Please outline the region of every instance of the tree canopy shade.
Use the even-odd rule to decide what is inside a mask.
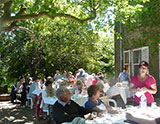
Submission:
[[[94,0],[92,0],[80,1],[80,3],[72,2],[70,1],[58,0],[0,0],[1,5],[0,6],[0,14],[1,12],[0,21],[0,31],[10,31],[14,29],[19,29],[27,31],[31,34],[32,34],[32,32],[24,27],[20,27],[20,26],[18,23],[19,21],[24,20],[36,18],[39,18],[43,16],[46,16],[54,20],[57,17],[63,17],[71,19],[76,21],[80,23],[84,23],[85,21],[92,20],[96,18],[96,6],[97,6]],[[77,17],[76,13],[73,13],[73,9],[75,11],[80,11],[79,15]]]
[[[43,77],[52,73],[57,69],[69,71],[74,71],[82,67],[89,72],[97,72],[101,70],[104,72],[113,72],[114,66],[114,61],[113,54],[114,56],[113,39],[109,38],[105,35],[104,37],[100,36],[98,32],[103,29],[106,29],[108,23],[114,25],[114,22],[108,19],[106,21],[106,16],[111,16],[105,14],[109,11],[116,16],[116,21],[124,21],[135,16],[137,11],[138,12],[142,9],[141,3],[148,0],[134,0],[137,4],[130,4],[130,0],[61,0],[0,0],[0,54],[1,52],[0,68],[3,73],[1,75],[7,79],[10,78],[16,78],[21,75],[25,75],[30,74],[30,76],[39,75]],[[33,42],[35,41],[44,41],[42,42]]]
[[[52,19],[53,20],[58,17],[60,18],[64,17],[78,22],[81,23],[81,24],[90,20],[95,20],[97,15],[102,17],[107,12],[109,7],[110,7],[114,8],[113,12],[117,17],[121,16],[121,18],[115,18],[118,20],[122,20],[122,17],[126,19],[136,14],[137,10],[138,12],[141,7],[139,3],[144,2],[149,0],[135,0],[133,1],[137,3],[135,5],[131,5],[129,4],[130,0],[120,0],[122,1],[116,0],[0,0],[0,31],[11,31],[14,29],[19,29],[24,30],[29,32],[34,39],[35,40],[34,36],[31,30],[28,29],[19,24],[20,21],[25,20],[36,18],[40,18],[44,16],[45,16]]]
[[[106,50],[102,50],[103,48],[98,46],[107,46],[104,44],[108,44],[111,49],[113,54],[113,41],[110,40],[109,44],[109,39],[105,38],[102,41],[98,34],[94,32],[89,24],[81,25],[77,22],[73,22],[70,20],[65,19],[61,20],[57,19],[52,23],[49,23],[51,19],[44,17],[40,19],[33,19],[29,21],[26,21],[21,24],[35,32],[36,37],[41,36],[45,37],[45,42],[35,42],[31,40],[27,33],[21,31],[16,30],[8,33],[1,33],[0,44],[0,48],[2,63],[6,66],[1,66],[1,70],[8,70],[7,74],[8,73],[12,78],[17,77],[20,75],[25,75],[30,74],[30,76],[39,75],[39,74],[43,76],[48,75],[55,72],[56,69],[69,71],[74,71],[81,67],[83,67],[86,71],[91,72],[97,72],[102,69],[99,67],[103,64],[104,72],[106,66],[108,67],[113,64],[106,65],[101,63],[99,57],[102,56],[106,56]],[[108,60],[103,63],[108,63],[112,58],[108,56]],[[107,47],[104,48],[107,49]]]

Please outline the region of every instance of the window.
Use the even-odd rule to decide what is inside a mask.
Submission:
[[[134,75],[138,74],[139,68],[138,66],[141,61],[145,61],[149,63],[149,48],[147,47],[140,47],[142,48],[134,49],[132,52],[132,56],[133,54],[132,61],[132,75]]]
[[[141,49],[139,50],[137,50],[133,51],[133,63],[135,64],[139,64],[139,63],[141,60],[141,55],[142,57],[141,53]]]
[[[147,47],[142,47],[142,60],[148,62],[149,64],[149,48]]]
[[[141,50],[142,49],[134,49],[133,52],[133,70],[132,74],[134,75],[138,74],[138,66],[141,60],[141,55],[142,57]]]

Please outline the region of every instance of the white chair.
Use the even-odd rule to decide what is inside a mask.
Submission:
[[[28,105],[29,100],[30,102],[30,106],[32,110],[33,108],[33,103],[32,99],[29,95],[28,93],[27,96],[27,100],[26,105]]]
[[[117,104],[115,100],[111,99],[106,96],[100,98],[106,105],[110,105],[111,101],[114,105],[114,107],[117,107]]]

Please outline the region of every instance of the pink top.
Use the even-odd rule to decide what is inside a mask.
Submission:
[[[153,76],[152,76],[148,74],[147,76],[148,76],[146,80],[144,81],[139,81],[138,79],[138,75],[133,76],[131,80],[131,83],[135,84],[134,85],[134,87],[135,89],[145,87],[149,89],[151,88],[151,85],[156,83],[156,82]],[[145,95],[147,99],[147,104],[154,102],[154,97],[152,96],[153,95],[148,92],[145,92]],[[140,102],[140,97],[137,97],[135,94],[133,98],[135,102],[139,104]]]

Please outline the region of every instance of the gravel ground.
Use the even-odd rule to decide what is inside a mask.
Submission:
[[[31,111],[30,107],[25,107],[24,109],[21,105],[20,107],[20,103],[18,102],[14,104],[13,104],[9,101],[0,101],[0,124],[36,124],[35,122],[36,120],[35,115],[35,111],[33,108]],[[160,105],[160,99],[155,99],[155,103],[156,102],[159,107]],[[130,103],[128,105],[130,104],[131,106],[132,102],[131,100]]]
[[[17,103],[13,104],[9,101],[0,101],[0,124],[35,124],[35,111],[30,109],[31,108],[27,107],[23,108],[24,107],[20,106],[20,103]]]

